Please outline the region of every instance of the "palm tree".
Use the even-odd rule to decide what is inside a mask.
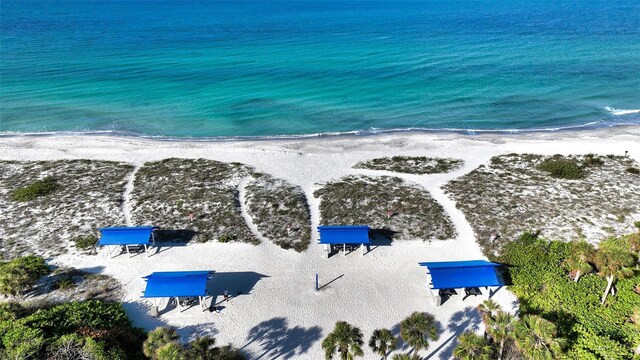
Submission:
[[[363,344],[363,335],[360,329],[349,324],[349,323],[342,321],[338,321],[335,326],[334,330],[322,341],[322,347],[325,351],[325,358],[328,360],[332,359],[334,354],[337,352],[341,360],[352,360],[357,356],[363,356],[363,351],[361,347]]]
[[[179,337],[175,329],[171,327],[159,327],[148,333],[147,338],[143,344],[143,351],[144,355],[152,359],[157,359],[156,354],[159,348],[171,342],[178,340]]]
[[[568,258],[564,260],[563,265],[567,270],[576,272],[574,281],[578,281],[581,275],[591,272],[593,268],[590,262],[593,258],[595,251],[594,246],[584,240],[571,242],[569,249],[570,254]]]
[[[184,353],[184,349],[182,345],[176,341],[171,341],[157,349],[156,353],[154,358],[158,360],[185,360],[186,358]]]
[[[215,345],[216,341],[214,337],[204,336],[206,337],[197,337],[189,343],[189,347],[187,351],[187,357],[191,360],[205,360],[211,358],[219,352],[219,349]]]
[[[386,329],[375,329],[369,341],[369,347],[376,353],[386,360],[388,352],[395,350],[398,341],[392,334],[390,330]]]
[[[417,352],[423,349],[427,349],[429,345],[429,340],[437,340],[438,338],[436,323],[434,316],[430,314],[422,312],[414,312],[400,323],[401,335],[402,339],[408,344]]]
[[[487,340],[481,336],[477,335],[471,331],[467,331],[460,335],[457,346],[453,349],[453,355],[455,359],[464,360],[491,360],[493,357],[493,351],[491,346]]]
[[[480,316],[485,326],[485,330],[483,335],[486,340],[487,337],[487,329],[492,317],[494,317],[497,312],[501,311],[501,307],[493,300],[486,300],[478,305],[477,309]]]
[[[420,360],[420,356],[416,355],[418,354],[412,354],[414,355],[407,353],[408,354],[402,353],[400,354],[394,354],[392,358],[392,360]]]
[[[544,359],[553,359],[560,353],[562,346],[562,339],[556,338],[557,332],[556,325],[551,322],[536,315],[525,315],[515,324],[514,339],[517,346],[525,357],[535,360]]]
[[[640,232],[636,232],[638,233],[634,233],[627,236],[627,240],[631,251],[635,252],[636,254],[637,260],[639,260],[640,262]]]
[[[612,288],[615,279],[622,278],[627,278],[633,276],[634,274],[633,266],[635,265],[635,259],[633,254],[625,248],[617,243],[617,239],[613,238],[601,242],[595,258],[596,265],[600,275],[607,279],[607,286],[601,300],[601,304],[604,304],[608,295]]]
[[[499,344],[498,360],[501,360],[503,356],[504,350],[505,341],[509,339],[512,335],[514,324],[514,320],[513,316],[508,313],[503,311],[499,311],[491,320],[488,325],[487,330],[492,339]]]

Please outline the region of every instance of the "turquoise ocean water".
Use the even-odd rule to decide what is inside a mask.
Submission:
[[[362,133],[409,129],[480,131],[595,127],[640,123],[640,1],[333,1],[37,1],[0,1],[0,133],[65,132],[85,131],[172,137],[216,137],[306,135],[356,131]]]

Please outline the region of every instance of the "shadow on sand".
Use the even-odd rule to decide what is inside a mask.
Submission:
[[[258,281],[269,276],[253,272],[219,272],[215,271],[209,280],[207,285],[207,289],[212,298],[212,304],[218,304],[223,298],[224,290],[228,290],[229,294],[232,298],[239,296],[250,294],[253,288]]]
[[[152,254],[156,254],[164,251],[172,247],[182,246],[186,246],[193,238],[197,233],[196,231],[185,229],[165,229],[161,230],[157,230],[154,232],[155,240],[155,250],[150,250]]]
[[[443,342],[437,348],[433,349],[425,359],[432,359],[437,353],[439,359],[445,360],[446,359],[451,359],[453,350],[457,345],[457,341],[455,341],[464,331],[477,331],[481,322],[479,314],[475,307],[468,307],[453,314],[448,322],[447,329],[454,333]]]
[[[247,339],[247,343],[241,348],[243,349],[253,343],[257,342],[260,347],[259,352],[251,356],[252,359],[260,359],[264,358],[273,359],[287,359],[298,358],[307,353],[314,343],[320,340],[322,336],[322,332],[320,327],[316,326],[305,328],[299,326],[289,327],[287,319],[283,317],[277,317],[262,322],[250,329]]]

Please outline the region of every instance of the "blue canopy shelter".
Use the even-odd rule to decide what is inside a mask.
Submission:
[[[484,260],[473,260],[469,261],[428,262],[419,263],[419,265],[427,267],[430,278],[430,289],[439,291],[436,300],[437,305],[441,304],[440,290],[464,288],[469,293],[467,289],[478,289],[482,287],[488,288],[494,286],[502,286],[503,284],[496,271],[500,264],[494,263]]]
[[[324,244],[329,251],[335,244],[337,246],[342,245],[346,256],[346,249],[347,245],[361,245],[363,255],[366,247],[371,243],[369,235],[370,230],[369,226],[319,226],[318,229],[320,235],[319,244]]]
[[[143,278],[147,281],[145,290],[142,296],[144,298],[152,298],[157,309],[156,298],[176,298],[179,307],[182,312],[183,302],[179,300],[182,298],[198,298],[199,304],[204,308],[203,300],[208,295],[207,288],[207,282],[211,277],[212,271],[177,271],[173,272],[155,272]]]
[[[141,226],[139,227],[115,227],[101,228],[99,229],[101,236],[98,242],[98,246],[107,246],[109,250],[109,254],[111,256],[112,248],[117,247],[124,247],[129,255],[130,257],[131,255],[129,250],[131,246],[143,246],[148,256],[148,247],[155,245],[154,231],[158,227],[148,226]]]

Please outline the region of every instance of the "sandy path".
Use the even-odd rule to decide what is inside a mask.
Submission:
[[[135,177],[137,173],[141,166],[136,165],[129,175],[127,177],[127,183],[126,183],[122,198],[123,198],[122,209],[125,219],[126,226],[132,226],[131,213],[131,195],[134,188]]]
[[[247,203],[246,196],[246,187],[252,179],[249,177],[244,177],[238,185],[238,193],[240,210],[241,214],[245,221],[248,227],[253,234],[255,236],[259,239],[261,243],[271,242],[263,236],[260,232],[258,228],[253,221],[253,220],[246,207]]]

